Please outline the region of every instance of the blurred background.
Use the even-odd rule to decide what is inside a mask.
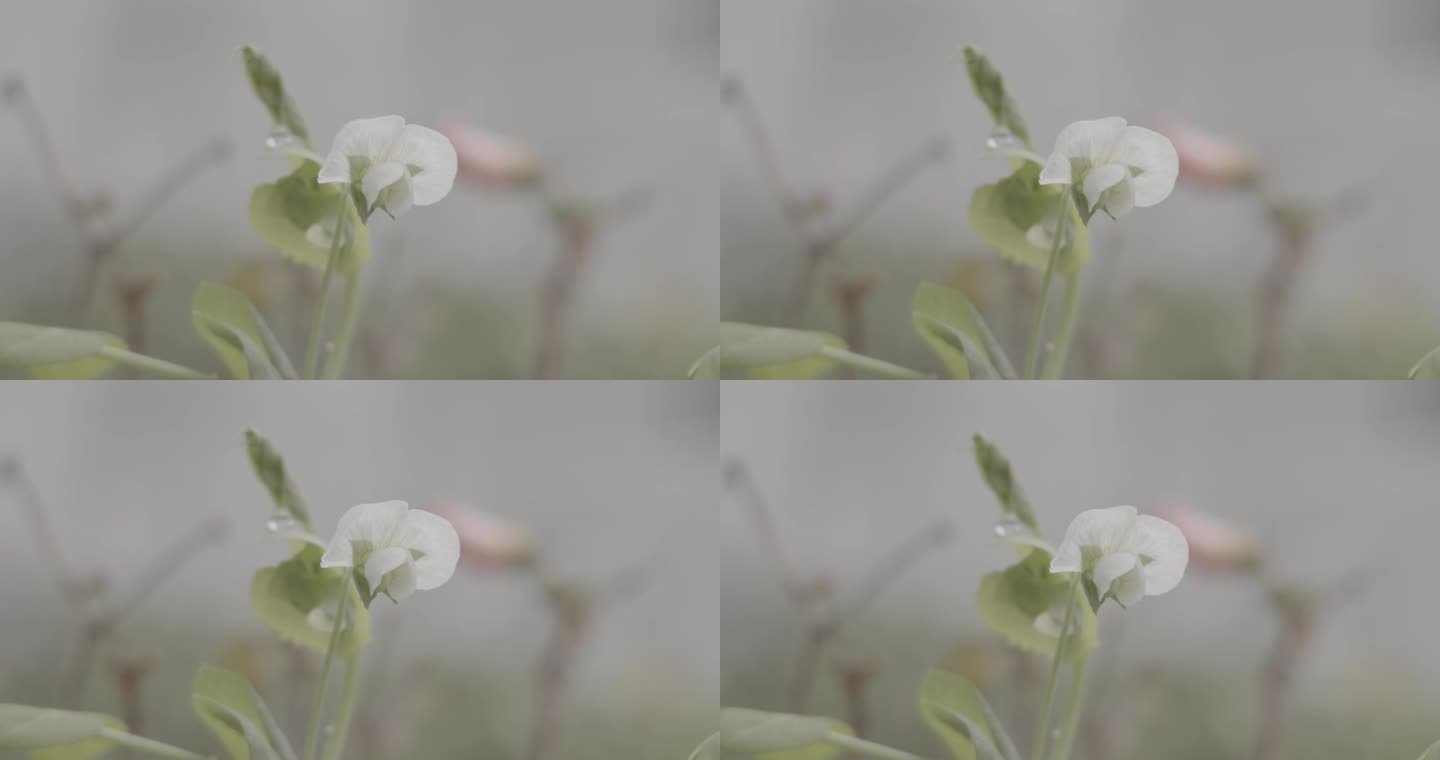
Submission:
[[[1091,225],[1094,246],[1071,377],[1400,377],[1440,339],[1440,299],[1430,285],[1440,274],[1431,219],[1435,196],[1427,155],[1440,119],[1440,7],[1428,0],[1395,0],[1327,6],[1322,14],[1308,1],[1159,3],[1129,0],[1087,6],[1053,0],[1019,4],[902,0],[726,2],[720,36],[727,105],[720,126],[723,319],[826,329],[863,342],[868,353],[912,366],[939,369],[912,330],[908,305],[919,280],[944,282],[967,291],[1018,354],[1038,277],[1020,277],[970,231],[967,208],[974,188],[1006,174],[1004,163],[983,155],[992,122],[972,93],[959,50],[975,44],[1000,68],[1043,154],[1071,121],[1115,115],[1152,128],[1200,127],[1247,148],[1267,190],[1262,194],[1183,180],[1168,201],[1115,222],[1102,218]],[[840,242],[825,255],[809,299],[796,298],[808,245],[841,231]],[[1257,304],[1265,281],[1279,316],[1262,318]],[[1266,330],[1278,335],[1262,361],[1254,356]],[[777,169],[791,201],[787,212],[777,197]]]
[[[714,341],[717,308],[714,164],[716,24],[709,0],[565,0],[406,4],[329,0],[298,5],[278,0],[214,7],[158,0],[57,3],[7,2],[0,30],[0,230],[0,320],[96,326],[140,338],[148,352],[201,367],[214,364],[190,327],[188,303],[199,279],[228,282],[251,294],[287,339],[309,323],[304,291],[314,284],[263,243],[249,227],[247,207],[252,188],[288,172],[283,161],[263,156],[271,121],[252,93],[241,66],[240,47],[254,44],[280,69],[322,151],[344,122],[394,112],[427,126],[468,125],[520,141],[537,154],[552,188],[574,206],[604,211],[581,255],[567,247],[566,235],[534,190],[463,181],[445,202],[391,221],[382,216],[371,224],[376,257],[366,273],[365,324],[350,375],[386,377],[531,377],[537,359],[542,288],[558,272],[573,275],[555,376],[588,378],[677,377]],[[93,299],[79,299],[95,248],[106,249]],[[571,272],[560,266],[578,256],[585,260]]]
[[[1089,707],[1078,756],[1089,760],[1343,757],[1411,759],[1439,737],[1440,661],[1435,649],[1433,538],[1437,529],[1434,461],[1440,448],[1440,397],[1422,387],[1402,384],[1068,383],[1014,389],[986,383],[957,394],[941,383],[908,386],[902,395],[873,384],[724,383],[722,392],[725,491],[720,518],[722,704],[847,718],[876,740],[929,756],[941,755],[915,710],[916,693],[925,670],[938,665],[968,674],[985,690],[1018,740],[1028,740],[1048,666],[1007,648],[977,615],[974,595],[981,576],[1014,563],[1014,551],[994,536],[1000,508],[975,469],[971,435],[983,434],[1007,455],[1048,539],[1055,543],[1081,510],[1129,503],[1144,511],[1203,510],[1257,542],[1269,579],[1264,587],[1252,575],[1204,564],[1193,538],[1191,566],[1178,589],[1122,612],[1108,607],[1101,616],[1101,647],[1092,659]]]
[[[468,385],[375,383],[317,384],[285,392],[227,390],[220,384],[7,384],[0,391],[0,630],[0,701],[55,705],[70,687],[85,631],[96,620],[119,617],[93,651],[93,665],[70,705],[126,716],[155,737],[208,752],[212,742],[190,711],[188,686],[201,663],[221,664],[248,673],[287,721],[308,715],[308,679],[319,660],[280,645],[249,609],[251,574],[288,556],[264,526],[273,506],[247,460],[243,431],[254,427],[280,451],[323,533],[353,504],[396,498],[422,509],[450,502],[472,505],[523,527],[537,544],[545,573],[597,599],[561,655],[553,655],[560,617],[527,571],[462,567],[444,588],[410,597],[400,608],[382,600],[373,605],[375,643],[365,651],[366,685],[348,757],[384,759],[406,757],[583,760],[674,760],[714,730],[718,673],[717,581],[709,519],[716,499],[717,397],[711,384]],[[36,531],[36,513],[45,514],[67,565],[102,591],[97,617],[57,591],[46,534]],[[565,663],[543,756],[530,741],[538,712],[540,662],[548,653]]]

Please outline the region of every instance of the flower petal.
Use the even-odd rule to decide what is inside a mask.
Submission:
[[[387,161],[372,166],[362,179],[361,189],[368,205],[373,208],[379,203],[382,191],[404,178],[408,171],[402,163]]]
[[[364,567],[364,574],[373,594],[382,590],[391,591],[388,587],[382,587],[386,580],[386,575],[410,562],[411,556],[408,550],[399,546],[390,546],[379,549],[371,554]]]
[[[364,157],[375,163],[381,162],[405,129],[405,119],[397,114],[379,117],[353,120],[342,127],[332,143],[331,151],[341,153],[347,156]]]
[[[412,174],[414,205],[421,206],[431,205],[445,197],[452,189],[458,170],[458,160],[456,150],[448,138],[438,131],[419,125],[406,125],[386,159],[399,162],[413,168]]]
[[[1098,592],[1102,598],[1111,591],[1112,583],[1134,570],[1139,561],[1135,555],[1125,552],[1104,555],[1096,564],[1093,570],[1093,578]]]
[[[458,534],[449,521],[431,512],[416,509],[407,513],[397,534],[399,544],[418,551],[422,554],[414,563],[416,589],[429,590],[439,587],[453,576],[460,556],[460,544]]]
[[[1132,530],[1138,511],[1132,506],[1117,506],[1109,508],[1087,510],[1077,515],[1067,529],[1061,548],[1063,552],[1065,544],[1075,544],[1080,547],[1095,547],[1101,550],[1101,554],[1109,554],[1128,549]]]
[[[353,546],[354,541],[366,541],[377,547],[383,544],[409,508],[405,501],[388,501],[380,503],[363,504],[352,507],[341,517],[335,533],[321,559],[321,567],[354,567]]]
[[[1137,603],[1145,597],[1146,585],[1142,575],[1137,568],[1116,579],[1111,589],[1112,596],[1124,607],[1128,607]]]
[[[1175,588],[1183,577],[1189,558],[1189,547],[1182,531],[1175,524],[1151,515],[1141,515],[1136,518],[1136,535],[1133,551],[1150,560],[1141,567],[1145,583],[1145,594],[1154,596],[1166,593]]]
[[[349,156],[337,150],[332,150],[321,163],[317,178],[318,184],[343,183],[348,183],[352,181]]]
[[[1114,218],[1118,218],[1127,214],[1135,208],[1135,193],[1133,180],[1129,176],[1110,189],[1102,199],[1102,204],[1106,211]]]
[[[1068,125],[1057,136],[1054,151],[1069,158],[1089,161],[1093,167],[1112,161],[1111,154],[1126,132],[1126,120],[1120,117],[1111,117],[1094,120],[1081,120]]]
[[[407,175],[385,189],[379,196],[378,205],[385,209],[392,217],[397,217],[407,211],[414,205],[413,184],[412,178]]]
[[[408,561],[394,570],[388,575],[385,586],[385,591],[394,601],[399,602],[413,594],[416,590],[416,568],[413,562]]]
[[[1087,173],[1082,184],[1082,191],[1091,210],[1100,205],[1104,193],[1111,188],[1124,182],[1129,174],[1129,168],[1125,165],[1117,163],[1107,163],[1095,167]]]
[[[1051,154],[1040,174],[1038,181],[1040,185],[1063,184],[1068,185],[1073,183],[1071,159],[1058,150]]]
[[[1133,178],[1136,207],[1148,207],[1160,203],[1172,192],[1179,172],[1179,158],[1173,143],[1162,134],[1142,127],[1130,126],[1125,129],[1112,160],[1129,165],[1140,171]]]

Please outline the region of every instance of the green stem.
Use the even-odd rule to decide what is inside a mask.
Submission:
[[[1061,735],[1050,760],[1068,760],[1075,740],[1083,710],[1087,673],[1086,666],[1088,657],[1081,653],[1074,665],[1071,685],[1067,701],[1066,711],[1062,724]]]
[[[344,628],[353,582],[353,575],[347,573],[342,583],[339,606],[316,687],[316,691],[311,710],[305,742],[304,760],[316,760],[321,732],[325,699],[328,689],[329,677]]]
[[[844,365],[869,372],[876,375],[893,379],[921,380],[933,378],[929,376],[898,365],[836,347],[827,345],[821,348],[820,355]]]
[[[1069,208],[1070,194],[1068,190],[1062,192],[1057,201],[1057,223],[1052,238],[1051,248],[1034,313],[1027,348],[1024,379],[1034,379],[1041,346],[1043,328],[1047,307],[1049,291],[1062,249],[1062,244],[1065,231],[1070,220]]]
[[[357,319],[360,284],[359,272],[355,272],[348,277],[343,305],[342,321],[336,342],[336,351],[326,364],[325,379],[340,379],[343,374],[354,338]]]
[[[1064,368],[1074,337],[1079,304],[1080,282],[1080,273],[1076,271],[1067,275],[1061,326],[1056,350],[1046,359],[1044,377],[1048,379],[1061,379]]]
[[[325,745],[324,760],[340,760],[352,723],[359,692],[360,670],[358,656],[352,654],[346,658],[346,674],[342,690],[340,710],[334,732]]]
[[[1042,704],[1042,710],[1037,722],[1032,749],[1032,760],[1043,760],[1044,754],[1059,675],[1070,637],[1076,603],[1076,596],[1082,575],[1077,573],[1067,592],[1066,612],[1057,643],[1051,671]]]
[[[918,756],[883,745],[871,742],[845,734],[831,733],[825,741],[833,746],[848,750],[854,754],[886,760],[924,760]]]
[[[207,756],[196,753],[177,747],[116,729],[105,727],[100,730],[99,737],[121,746],[157,757],[179,760],[210,760]]]
[[[312,313],[312,319],[307,346],[304,373],[304,379],[316,379],[327,298],[339,260],[346,226],[349,220],[349,204],[352,198],[349,185],[342,185],[337,205],[337,219],[318,297]]]
[[[101,347],[99,354],[118,363],[133,367],[161,377],[173,379],[198,380],[214,379],[213,375],[205,374],[183,366],[113,346]]]

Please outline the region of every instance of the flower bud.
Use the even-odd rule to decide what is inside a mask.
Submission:
[[[1201,510],[1180,506],[1159,509],[1156,514],[1176,525],[1189,542],[1191,564],[1202,571],[1214,573],[1238,572],[1252,570],[1260,560],[1258,541],[1254,535],[1235,524]]]
[[[517,140],[473,125],[451,122],[441,126],[440,131],[454,144],[459,160],[459,177],[479,186],[512,186],[528,184],[538,178],[540,171],[540,162],[537,154],[530,146]]]
[[[431,509],[448,520],[455,528],[460,538],[461,560],[473,570],[484,571],[526,565],[534,558],[535,548],[532,539],[523,527],[493,513],[458,503],[444,503]]]
[[[1256,179],[1257,169],[1251,151],[1242,145],[1227,138],[1183,122],[1170,122],[1158,130],[1170,139],[1179,156],[1181,178],[1197,185],[1214,189],[1238,189],[1249,185]]]

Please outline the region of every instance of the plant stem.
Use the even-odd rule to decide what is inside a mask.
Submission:
[[[342,311],[342,321],[336,341],[336,350],[326,363],[325,379],[341,379],[354,339],[357,317],[360,286],[359,272],[348,275]]]
[[[904,751],[844,734],[832,733],[824,740],[833,746],[848,750],[854,754],[886,760],[923,760],[923,758]]]
[[[1024,379],[1034,379],[1041,346],[1044,321],[1048,302],[1048,295],[1061,251],[1064,234],[1069,221],[1069,208],[1070,194],[1065,190],[1058,199],[1056,228],[1053,234],[1050,252],[1037,300],[1027,347],[1025,364]]]
[[[327,298],[339,260],[346,225],[348,221],[351,198],[349,185],[342,185],[340,197],[337,204],[337,219],[319,293],[313,310],[311,326],[308,339],[303,379],[316,379]]]
[[[931,378],[930,376],[881,360],[855,353],[836,347],[827,345],[821,348],[820,355],[841,364],[858,369],[864,370],[876,375],[893,379],[922,380]]]
[[[1050,722],[1059,675],[1071,633],[1076,603],[1075,597],[1079,587],[1081,576],[1078,572],[1067,593],[1067,602],[1066,611],[1057,644],[1051,671],[1042,704],[1042,710],[1037,722],[1032,749],[1032,760],[1043,760]]]
[[[1064,368],[1075,333],[1076,319],[1078,314],[1080,286],[1080,272],[1066,274],[1066,284],[1061,326],[1056,349],[1046,360],[1044,375],[1045,379],[1061,379]]]
[[[340,760],[350,729],[354,714],[359,691],[360,672],[358,655],[352,654],[346,658],[346,673],[342,691],[340,711],[335,730],[325,747],[324,760]]]
[[[179,760],[210,760],[205,756],[177,747],[120,730],[106,727],[100,729],[99,736],[118,745],[157,757],[168,758]]]
[[[316,760],[323,721],[322,717],[330,674],[338,647],[344,628],[353,582],[353,575],[347,574],[341,584],[339,606],[316,687],[316,692],[312,705],[305,742],[304,760]]]
[[[202,373],[187,367],[117,347],[108,345],[101,348],[99,354],[118,363],[139,369],[161,377],[172,379],[197,380],[214,379],[214,376]]]
[[[1061,734],[1050,760],[1068,760],[1078,729],[1082,713],[1085,693],[1087,656],[1081,653],[1074,665],[1071,685],[1067,701],[1066,711],[1062,724]]]

